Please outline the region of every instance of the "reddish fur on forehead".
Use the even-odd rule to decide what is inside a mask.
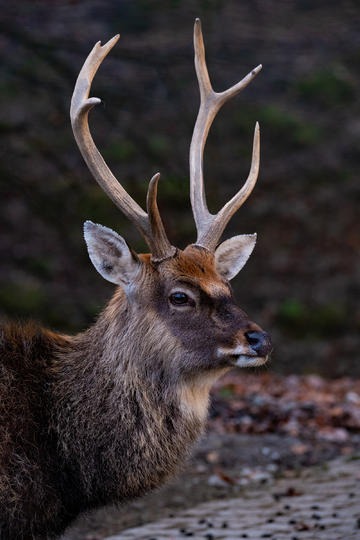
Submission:
[[[215,259],[213,254],[204,249],[193,246],[188,246],[183,252],[179,251],[179,255],[174,262],[174,270],[180,274],[189,274],[193,277],[198,278],[204,278],[205,276],[208,278],[218,278],[215,268]]]
[[[175,279],[190,278],[199,284],[204,291],[210,295],[218,295],[229,294],[229,290],[216,270],[214,255],[209,251],[203,248],[191,245],[183,251],[177,250],[176,256],[160,263],[159,268],[160,274],[171,279]],[[150,258],[142,256],[142,260],[150,263]]]
[[[209,251],[203,248],[194,245],[190,245],[183,251],[177,250],[176,256],[163,261],[157,266],[161,275],[166,276],[172,279],[191,278],[199,284],[204,291],[210,295],[229,295],[229,288],[225,285],[223,280],[216,270],[214,255]],[[151,266],[151,254],[139,255],[140,260]]]
[[[176,256],[168,259],[160,263],[159,268],[167,273],[173,274],[177,276],[183,276],[188,275],[197,278],[206,278],[220,279],[215,268],[215,259],[213,254],[206,249],[190,245],[183,251],[177,250]],[[141,254],[139,257],[141,261],[151,265],[151,254]]]

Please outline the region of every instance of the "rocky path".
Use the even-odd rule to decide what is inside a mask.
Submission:
[[[206,503],[147,525],[122,531],[119,535],[109,537],[105,540],[173,540],[188,537],[198,540],[233,540],[241,538],[257,539],[268,538],[275,540],[343,540],[360,539],[360,460],[355,457],[335,459],[323,465],[303,470],[296,478],[282,478],[263,485],[247,489],[241,497]]]

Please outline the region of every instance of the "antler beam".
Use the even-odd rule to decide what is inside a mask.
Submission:
[[[167,238],[158,209],[156,200],[157,190],[157,185],[160,175],[156,174],[150,181],[147,200],[147,213],[137,204],[116,179],[104,161],[93,140],[89,129],[88,120],[89,111],[97,104],[102,102],[99,98],[93,97],[89,98],[92,81],[101,63],[120,38],[116,35],[102,47],[100,42],[96,43],[85,62],[78,76],[72,97],[70,115],[74,135],[79,148],[88,167],[99,184],[120,210],[134,223],[146,240],[151,250],[153,260],[158,261],[174,255],[176,249],[172,246]]]
[[[236,195],[214,216],[208,211],[204,187],[203,170],[203,154],[209,130],[216,115],[224,103],[244,89],[260,71],[262,66],[258,66],[239,82],[230,88],[220,93],[214,91],[211,84],[206,64],[205,51],[200,20],[196,18],[194,29],[195,67],[199,85],[201,102],[193,133],[190,149],[190,190],[191,202],[198,235],[196,243],[210,250],[214,251],[219,240],[229,220],[249,196],[256,182],[259,170],[260,152],[260,135],[258,122],[256,125],[254,135],[252,161],[248,177],[244,185]]]

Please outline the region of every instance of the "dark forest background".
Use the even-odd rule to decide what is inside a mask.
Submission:
[[[228,226],[224,238],[241,233],[258,232],[258,244],[248,264],[233,283],[240,305],[272,335],[275,347],[271,369],[291,372],[359,375],[360,283],[359,279],[360,109],[358,96],[360,87],[360,6],[357,1],[261,0],[96,0],[0,1],[0,128],[2,141],[0,151],[0,312],[3,317],[37,319],[51,328],[74,333],[92,323],[114,289],[97,274],[88,258],[82,235],[82,224],[87,218],[118,230],[138,252],[146,249],[140,236],[103,193],[89,173],[74,142],[69,119],[69,105],[76,76],[93,44],[121,33],[120,41],[101,67],[94,82],[92,94],[105,100],[90,116],[91,131],[108,164],[131,195],[143,205],[149,178],[160,170],[159,203],[171,242],[181,248],[195,239],[188,184],[188,151],[199,102],[198,88],[193,65],[192,30],[195,16],[202,19],[209,70],[215,89],[222,90],[236,82],[261,62],[264,69],[244,91],[220,112],[211,131],[205,153],[206,190],[211,211],[217,210],[245,181],[250,163],[254,121],[259,120],[262,134],[261,171],[256,190]]]

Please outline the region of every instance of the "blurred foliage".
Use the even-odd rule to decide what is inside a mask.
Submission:
[[[11,316],[17,316],[19,311],[21,311],[25,317],[40,316],[44,309],[45,308],[46,300],[44,293],[39,286],[35,285],[17,284],[8,283],[0,285],[0,302],[3,309]]]
[[[0,133],[2,137],[0,168],[0,316],[38,318],[43,324],[72,333],[90,325],[114,290],[91,267],[82,237],[82,221],[90,219],[116,229],[139,252],[146,250],[144,241],[92,179],[72,138],[68,109],[75,78],[93,43],[121,32],[121,40],[103,64],[94,81],[92,95],[99,95],[104,102],[90,114],[91,132],[107,163],[131,195],[144,207],[148,180],[160,170],[159,205],[171,242],[180,247],[194,241],[195,229],[189,202],[188,149],[200,99],[193,66],[192,27],[195,16],[202,19],[210,77],[218,91],[224,90],[262,61],[263,70],[242,94],[224,107],[211,129],[204,156],[207,201],[211,211],[216,211],[239,189],[248,173],[254,124],[260,121],[262,144],[260,179],[252,195],[227,228],[226,235],[258,231],[258,241],[253,256],[233,285],[241,306],[274,337],[275,349],[273,368],[288,371],[320,371],[359,374],[360,285],[357,259],[360,247],[358,216],[360,151],[359,106],[356,89],[360,86],[360,36],[358,29],[360,6],[354,1],[324,2],[267,2],[207,0],[72,0],[30,3],[24,0],[11,3],[0,0],[0,55],[2,74],[0,81]]]
[[[315,123],[307,122],[304,120],[302,115],[298,115],[283,108],[271,105],[267,105],[260,107],[240,107],[235,117],[235,121],[238,128],[244,134],[248,132],[248,125],[252,118],[256,118],[260,123],[262,131],[266,132],[268,137],[276,141],[276,143],[289,148],[299,148],[313,145],[320,141],[322,136],[321,129]]]
[[[336,304],[314,305],[306,305],[298,299],[288,299],[280,305],[277,317],[277,321],[279,325],[293,336],[297,338],[331,337],[335,331],[339,335],[343,334],[352,324],[349,313],[347,311],[345,306]]]
[[[336,69],[332,70],[328,69],[322,69],[297,82],[296,86],[301,98],[322,106],[327,107],[341,106],[352,102],[356,96],[355,88],[352,82],[346,75],[344,70]]]
[[[118,141],[113,141],[111,145],[109,145],[104,149],[103,154],[104,159],[109,160],[128,161],[135,158],[136,154],[136,146],[130,141],[125,140],[120,142]]]

